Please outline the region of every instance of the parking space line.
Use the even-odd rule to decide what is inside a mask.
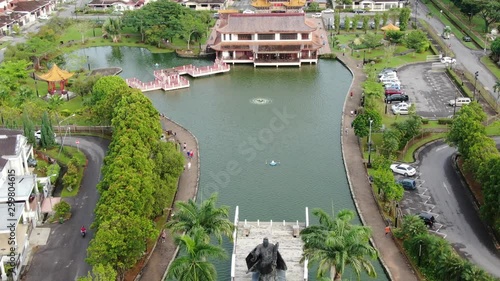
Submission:
[[[446,190],[449,195],[450,193],[450,192],[447,187],[445,183],[443,181],[443,185]]]

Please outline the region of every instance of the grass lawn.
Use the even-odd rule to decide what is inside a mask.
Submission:
[[[486,127],[486,132],[488,136],[500,136],[500,121],[497,121],[493,123]]]
[[[489,56],[482,56],[480,60],[495,76],[498,79],[500,79],[500,68],[491,60]]]
[[[406,153],[402,158],[403,162],[410,163],[411,163],[415,161],[414,157],[414,153],[417,149],[430,142],[438,139],[446,137],[446,133],[439,133],[437,134],[432,134],[429,136],[420,140],[409,147]]]
[[[63,110],[67,110],[72,113],[76,112],[78,110],[83,107],[83,99],[81,96],[77,96],[69,101],[65,101],[62,105],[60,109]]]

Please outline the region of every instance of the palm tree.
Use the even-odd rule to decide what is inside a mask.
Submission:
[[[176,244],[185,252],[185,254],[175,259],[172,263],[167,274],[167,278],[172,278],[178,281],[213,281],[217,280],[217,273],[213,263],[207,262],[207,258],[213,258],[220,259],[227,258],[227,256],[224,249],[219,246],[210,245],[205,242],[205,234],[200,228],[191,233],[193,236],[191,237],[185,234],[181,236],[176,236],[175,239]]]
[[[172,218],[172,220],[167,223],[167,227],[173,232],[185,232],[189,235],[197,229],[202,228],[206,236],[206,241],[209,242],[211,234],[215,236],[220,244],[222,243],[222,237],[223,235],[231,239],[235,227],[229,219],[229,207],[227,206],[216,207],[217,197],[218,199],[217,193],[213,193],[209,198],[198,205],[192,199],[187,202],[177,202],[176,205],[177,209],[178,209]]]
[[[119,41],[122,27],[122,23],[120,19],[118,18],[108,18],[104,23],[102,27],[103,35],[104,36],[108,36],[112,37],[113,44]]]
[[[301,237],[304,242],[304,250],[301,262],[303,262],[307,259],[312,263],[318,263],[318,267],[317,278],[324,278],[327,273],[330,272],[330,280],[340,280],[345,270],[346,266],[350,266],[359,278],[362,271],[364,271],[370,276],[375,277],[376,273],[370,259],[377,259],[377,250],[371,246],[369,242],[371,231],[370,227],[352,225],[351,222],[355,215],[351,210],[341,210],[334,219],[321,209],[314,209],[313,214],[319,218],[319,225],[310,226],[301,231]]]

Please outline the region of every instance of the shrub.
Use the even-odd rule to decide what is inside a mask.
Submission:
[[[453,119],[449,118],[441,118],[439,119],[438,120],[438,124],[443,125],[447,124],[451,124],[453,121]]]
[[[67,216],[67,214],[69,214],[71,210],[71,206],[66,202],[65,201],[61,201],[53,206],[56,213],[56,216],[60,218],[63,217]]]
[[[422,124],[426,125],[429,124],[429,119],[423,118],[421,119],[422,123]]]

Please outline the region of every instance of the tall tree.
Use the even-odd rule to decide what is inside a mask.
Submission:
[[[41,131],[40,146],[43,148],[49,148],[55,145],[56,144],[53,130],[52,126],[51,121],[47,112],[44,112],[42,119],[41,127]]]
[[[340,13],[338,12],[336,12],[334,16],[334,20],[335,30],[337,34],[340,34]]]
[[[484,32],[487,33],[489,32],[489,27],[492,23],[500,21],[500,1],[480,0],[476,2],[479,7],[481,7],[479,14],[483,19],[484,21],[485,28]]]
[[[425,51],[430,47],[430,43],[429,40],[424,32],[420,30],[414,30],[410,32],[406,35],[405,42],[406,47],[410,49],[414,49],[415,51],[420,53]]]
[[[35,132],[34,129],[35,128],[33,123],[27,114],[28,113],[23,113],[23,126],[24,132],[23,130],[24,135],[27,139],[28,143],[33,144],[33,146],[36,142],[36,139],[34,135]]]
[[[99,264],[95,266],[94,265],[91,272],[88,272],[87,276],[79,278],[78,281],[116,281],[117,274],[116,273],[112,267],[108,265],[105,266],[101,264]]]
[[[46,56],[57,49],[56,46],[57,46],[55,42],[40,38],[40,37],[33,36],[26,42],[26,46],[27,50],[35,61],[35,69],[41,68],[40,67],[40,63],[41,59],[45,58]]]
[[[388,22],[389,17],[389,13],[388,11],[384,11],[382,14],[382,26],[385,26]]]
[[[102,26],[103,36],[109,36],[111,37],[113,42],[115,43],[119,41],[123,24],[122,23],[120,18],[111,18],[111,17],[107,19],[106,20]]]
[[[215,236],[219,243],[222,243],[222,235],[232,239],[232,233],[234,230],[234,226],[229,219],[229,207],[227,206],[216,207],[217,197],[217,193],[213,193],[209,198],[198,205],[191,199],[187,202],[176,202],[177,211],[169,222],[167,222],[167,227],[173,232],[185,232],[189,235],[198,229],[202,229],[206,236],[206,241],[208,242],[211,235]]]
[[[319,218],[319,225],[310,226],[301,231],[301,238],[304,242],[304,249],[301,261],[308,259],[311,264],[318,264],[317,278],[323,278],[329,273],[331,280],[340,280],[345,271],[346,267],[351,267],[358,277],[364,270],[370,277],[375,277],[376,273],[370,260],[376,259],[378,255],[376,249],[371,246],[369,240],[371,233],[370,227],[352,225],[351,222],[354,217],[354,212],[347,210],[340,211],[334,219],[323,211],[315,208],[312,213]]]
[[[213,281],[217,280],[217,273],[213,264],[207,261],[208,258],[225,259],[227,256],[224,249],[218,246],[208,244],[205,239],[205,235],[201,229],[198,229],[190,234],[191,236],[188,235],[176,236],[175,241],[185,253],[185,255],[182,254],[173,261],[167,274],[167,278],[173,278],[179,281]]]
[[[400,8],[399,18],[400,26],[399,26],[401,31],[405,31],[407,29],[409,21],[411,14],[411,10],[408,8],[402,8],[401,10]]]
[[[190,50],[190,44],[192,37],[194,34],[198,34],[202,35],[206,29],[204,24],[199,18],[194,16],[190,14],[186,14],[182,19],[182,36],[187,43],[187,49]]]
[[[375,13],[374,18],[374,29],[375,33],[377,33],[380,27],[381,17],[380,13]]]

